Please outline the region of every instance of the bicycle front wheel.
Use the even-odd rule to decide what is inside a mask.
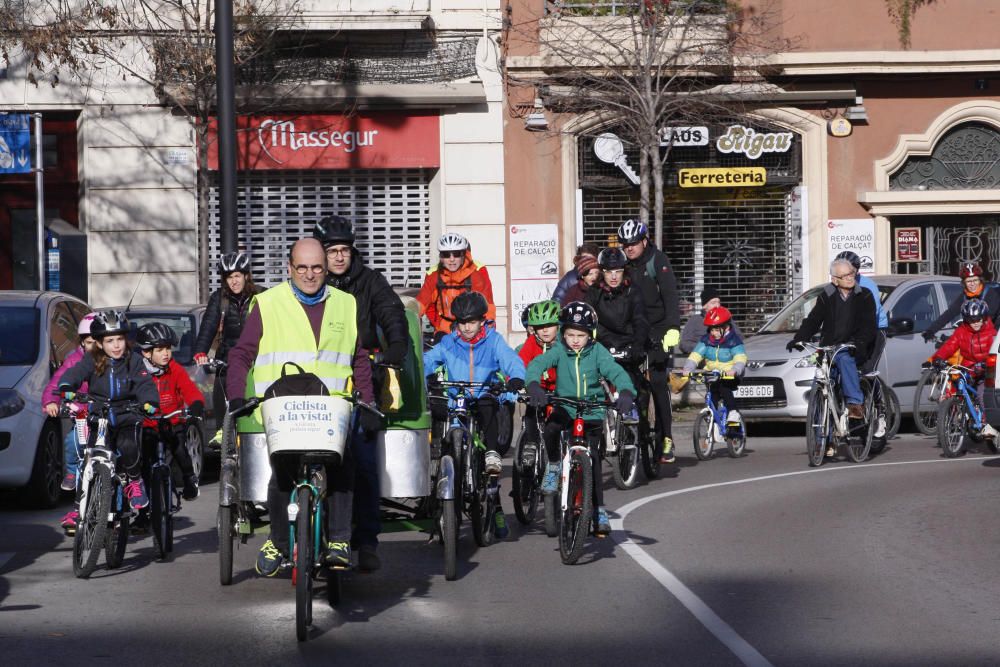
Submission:
[[[454,508],[455,500],[441,500],[440,527],[444,549],[444,573],[447,581],[454,581],[457,577],[457,553],[458,531],[456,513]]]
[[[73,566],[75,576],[79,578],[88,578],[95,569],[100,552],[105,546],[105,540],[108,528],[108,518],[110,511],[113,489],[110,469],[98,463],[94,468],[94,472],[87,495],[87,505],[80,519],[74,539]]]
[[[692,433],[693,437],[694,451],[698,459],[702,461],[708,460],[712,457],[714,445],[713,430],[713,416],[711,410],[706,408],[701,411],[696,419]]]
[[[648,424],[644,428],[640,428],[640,438],[641,440],[640,451],[644,474],[649,481],[654,480],[659,478],[661,469],[660,458],[662,451],[662,443],[658,443],[655,434]]]
[[[954,458],[964,453],[966,445],[968,422],[969,417],[961,396],[952,396],[940,405],[937,417],[937,436],[939,444],[945,457]]]
[[[568,487],[566,508],[561,511],[559,530],[559,546],[561,559],[564,564],[574,564],[581,556],[591,523],[593,512],[592,503],[593,473],[588,456],[577,451],[571,457],[567,482]]]
[[[483,547],[487,546],[493,542],[494,532],[493,502],[488,492],[489,481],[484,472],[484,454],[478,447],[472,446],[469,460],[473,475],[475,488],[471,489],[470,516],[472,523],[474,540],[478,546]]]
[[[915,388],[913,410],[914,422],[919,431],[926,435],[935,435],[937,431],[937,421],[942,393],[945,385],[944,378],[941,373],[933,369],[925,369]]]
[[[170,550],[169,545],[170,538],[168,534],[169,530],[170,508],[169,486],[170,482],[168,469],[164,466],[157,465],[152,471],[150,487],[150,519],[156,551],[159,559],[166,559]]]
[[[615,454],[612,458],[612,472],[615,485],[619,490],[626,490],[634,488],[638,482],[639,458],[640,459],[638,426],[634,424],[624,424],[619,416],[617,423],[617,428],[614,432],[617,441]]]
[[[810,467],[822,466],[826,450],[832,441],[832,434],[833,426],[826,396],[821,392],[814,390],[810,396],[807,410],[806,431],[807,453]]]
[[[864,462],[868,458],[871,448],[877,417],[874,402],[874,398],[871,384],[865,380],[861,380],[864,395],[863,410],[863,417],[860,423],[855,423],[850,429],[848,436],[846,450],[849,459],[856,463]]]
[[[129,533],[129,517],[126,515],[110,525],[105,537],[105,556],[108,569],[115,569],[121,566],[123,562],[126,550]]]
[[[512,473],[512,494],[515,514],[519,522],[525,525],[532,523],[536,516],[540,490],[538,471],[541,449],[538,443],[528,440],[526,429],[522,428],[515,451],[514,463]],[[534,452],[529,461],[525,461],[525,448]]]
[[[312,622],[312,585],[313,547],[311,526],[313,518],[312,513],[311,493],[308,488],[299,488],[297,494],[298,512],[296,518],[295,571],[296,583],[296,634],[298,641],[305,641],[308,637],[308,627]]]

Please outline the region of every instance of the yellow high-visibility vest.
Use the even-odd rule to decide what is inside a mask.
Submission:
[[[357,344],[357,325],[356,302],[353,296],[327,285],[320,336],[318,345],[306,312],[293,293],[290,281],[286,282],[257,295],[251,307],[259,307],[263,328],[254,365],[247,377],[245,397],[262,396],[269,386],[281,376],[282,365],[286,362],[292,362],[321,379],[333,395],[348,395],[353,372],[352,363]],[[240,420],[239,432],[263,432],[259,407],[253,414]]]

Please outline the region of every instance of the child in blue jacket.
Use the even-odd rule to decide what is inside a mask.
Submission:
[[[424,367],[430,382],[434,381],[438,370],[443,369],[448,380],[482,383],[496,379],[498,371],[508,378],[506,390],[516,392],[524,387],[525,366],[517,354],[492,327],[487,327],[485,321],[488,305],[484,296],[478,292],[470,291],[457,296],[452,303],[452,314],[455,319],[454,331],[445,337],[433,348],[424,354]],[[488,474],[499,475],[502,469],[501,458],[497,451],[499,432],[498,412],[499,406],[497,399],[484,388],[477,388],[472,393],[477,399],[475,407],[477,419],[486,448],[485,467]],[[498,502],[495,520],[497,537],[502,539],[508,535],[505,518]],[[447,421],[447,409],[439,400],[431,403],[432,416],[438,421]]]

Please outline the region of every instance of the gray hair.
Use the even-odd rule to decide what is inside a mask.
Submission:
[[[833,260],[830,264],[830,274],[835,275],[834,267],[838,265],[843,265],[849,268],[852,274],[852,275],[856,275],[857,271],[851,262],[846,259],[841,258]]]

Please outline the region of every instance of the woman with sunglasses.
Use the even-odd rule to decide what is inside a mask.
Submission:
[[[486,320],[495,321],[496,312],[490,279],[486,267],[474,261],[471,256],[470,245],[465,237],[451,231],[441,236],[438,242],[438,248],[440,261],[437,267],[429,272],[420,291],[416,297],[421,309],[421,315],[426,315],[435,330],[435,341],[451,332],[455,321],[451,309],[455,298],[461,294],[471,291],[478,292],[484,296],[488,305]]]

